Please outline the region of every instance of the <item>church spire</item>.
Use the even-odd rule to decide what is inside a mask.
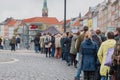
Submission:
[[[44,17],[48,17],[48,11],[47,4],[47,0],[44,0],[42,11],[42,16]]]

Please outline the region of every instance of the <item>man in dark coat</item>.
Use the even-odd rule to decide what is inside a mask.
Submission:
[[[67,35],[64,39],[63,45],[64,47],[64,55],[63,56],[65,57],[65,61],[67,62],[67,65],[69,61],[68,60],[69,53],[70,49],[70,39],[68,35],[69,35],[69,32],[67,32],[66,35]]]
[[[40,47],[39,40],[40,40],[38,35],[36,35],[34,39],[34,43],[35,51],[37,54],[39,51],[39,45]]]

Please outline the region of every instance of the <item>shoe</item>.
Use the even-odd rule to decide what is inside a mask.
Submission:
[[[74,65],[75,68],[77,68],[77,65]]]
[[[70,66],[70,63],[66,64],[69,66]]]
[[[80,80],[80,78],[75,77],[74,80]]]

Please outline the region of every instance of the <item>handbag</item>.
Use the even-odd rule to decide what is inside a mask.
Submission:
[[[114,52],[114,46],[113,48],[109,48],[107,52],[107,57],[105,63],[106,66],[112,66],[112,56]]]

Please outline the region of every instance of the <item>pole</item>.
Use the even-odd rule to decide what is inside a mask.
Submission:
[[[25,45],[28,50],[29,48],[29,25],[25,23],[24,24],[26,28],[27,33],[23,36],[27,37],[25,38],[26,40],[25,41]]]
[[[64,32],[66,32],[66,0],[64,0]]]

